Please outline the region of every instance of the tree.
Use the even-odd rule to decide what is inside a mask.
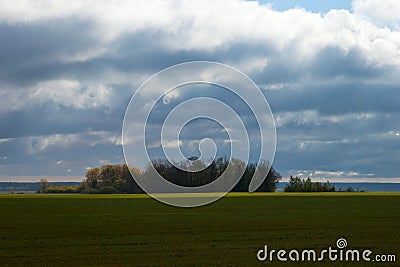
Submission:
[[[354,189],[352,187],[348,187],[346,190],[346,192],[354,192]]]
[[[303,191],[306,192],[318,191],[319,190],[315,190],[317,186],[319,189],[319,185],[317,185],[317,183],[312,184],[310,177],[308,177],[304,182],[304,178],[303,181]]]
[[[323,191],[326,192],[333,192],[335,191],[335,187],[334,186],[330,184],[329,179],[323,186]]]
[[[89,169],[86,173],[86,179],[82,182],[81,186],[84,188],[97,188],[99,183],[100,175],[100,168],[91,168],[93,169]]]
[[[302,192],[302,182],[300,178],[296,176],[297,177],[293,177],[292,174],[289,179],[289,184],[286,185],[284,189],[285,192]]]
[[[134,167],[129,167],[125,164],[121,165],[105,165],[100,168],[96,168],[90,169],[86,172],[86,178],[82,181],[79,189],[81,193],[143,193],[143,191],[137,184],[133,178],[130,172],[134,173],[136,178],[142,175],[141,169]]]
[[[37,193],[46,193],[47,188],[49,187],[49,184],[47,180],[48,179],[42,178],[40,181],[39,187],[37,191]]]
[[[297,177],[290,176],[289,180],[289,184],[285,185],[284,192],[333,192],[335,191],[335,187],[329,183],[329,181],[323,184],[319,182],[312,182],[310,178],[304,179],[300,179],[300,178],[296,176]]]
[[[276,191],[276,188],[278,183],[282,178],[282,176],[272,167],[268,161],[260,161],[259,165],[258,167],[263,169],[265,173],[265,171],[270,167],[268,174],[267,175],[263,182],[260,186],[256,191],[257,192],[272,192]]]

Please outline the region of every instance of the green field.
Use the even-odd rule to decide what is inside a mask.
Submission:
[[[313,249],[318,250],[336,246],[336,240],[341,237],[345,238],[350,249],[370,249],[376,254],[397,254],[397,263],[370,263],[360,262],[358,266],[400,266],[400,194],[396,193],[272,193],[268,194],[232,194],[212,204],[198,208],[178,208],[165,205],[145,196],[117,195],[0,195],[0,266],[15,265],[63,265],[67,266],[88,265],[99,265],[130,266],[134,265],[169,266],[173,265],[220,266],[233,265],[241,266],[258,265],[299,266],[291,262],[259,262],[255,254],[266,244],[273,249]],[[345,262],[335,262],[329,266],[352,266]],[[308,264],[308,266],[321,266],[322,263]]]

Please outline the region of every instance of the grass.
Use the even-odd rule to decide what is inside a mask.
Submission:
[[[347,239],[349,249],[369,249],[378,254],[397,254],[397,263],[380,263],[375,266],[394,266],[400,262],[400,193],[285,193],[263,194],[233,193],[212,204],[198,208],[179,208],[167,206],[144,195],[0,195],[0,266],[28,265],[32,266],[55,265],[73,266],[82,265],[101,265],[127,266],[138,265],[163,266],[179,265],[217,266],[226,265],[245,266],[262,264],[257,261],[256,254],[266,243],[270,249],[313,249],[318,250],[336,246],[336,239],[343,237]],[[274,260],[273,266],[294,266],[293,262],[283,263]],[[330,266],[351,266],[345,262],[335,262]],[[364,262],[360,262],[357,266],[366,266]],[[322,263],[308,264],[306,265],[318,266]],[[263,264],[273,265],[270,261]]]

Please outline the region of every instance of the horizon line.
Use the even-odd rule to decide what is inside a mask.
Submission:
[[[23,183],[26,182],[39,182],[43,178],[48,180],[48,182],[81,182],[87,177],[83,176],[51,175],[47,175],[25,176],[18,176],[0,175],[0,182],[19,182]],[[314,179],[310,177],[313,182],[325,182],[329,181],[331,183],[400,183],[400,177],[388,178],[381,177],[379,178],[362,178],[364,177],[356,178],[351,178],[347,177],[339,178],[336,177],[332,179],[326,178],[314,178]],[[289,177],[287,177],[287,179],[279,181],[281,182],[288,182]],[[307,177],[299,177],[302,179],[307,179]]]

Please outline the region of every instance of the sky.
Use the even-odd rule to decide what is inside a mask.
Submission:
[[[240,1],[234,0],[212,1],[120,1],[116,4],[110,1],[0,1],[0,181],[36,181],[45,176],[51,181],[81,181],[89,168],[124,163],[121,134],[125,110],[136,89],[153,74],[175,64],[197,60],[214,61],[229,65],[243,72],[259,86],[269,103],[276,123],[277,141],[274,167],[286,180],[289,175],[335,181],[400,181],[400,2],[396,0],[308,1]],[[183,131],[184,144],[190,144],[191,139],[210,137],[221,125],[198,121]],[[196,90],[187,90],[185,97],[196,96]],[[189,156],[190,149],[183,147],[183,151]],[[225,132],[221,131],[219,138],[224,138]]]
[[[343,9],[352,10],[352,1],[350,0],[323,1],[319,0],[277,0],[275,1],[260,1],[261,4],[269,4],[275,10],[280,11],[284,11],[295,8],[302,8],[315,13],[326,13],[333,9]]]

